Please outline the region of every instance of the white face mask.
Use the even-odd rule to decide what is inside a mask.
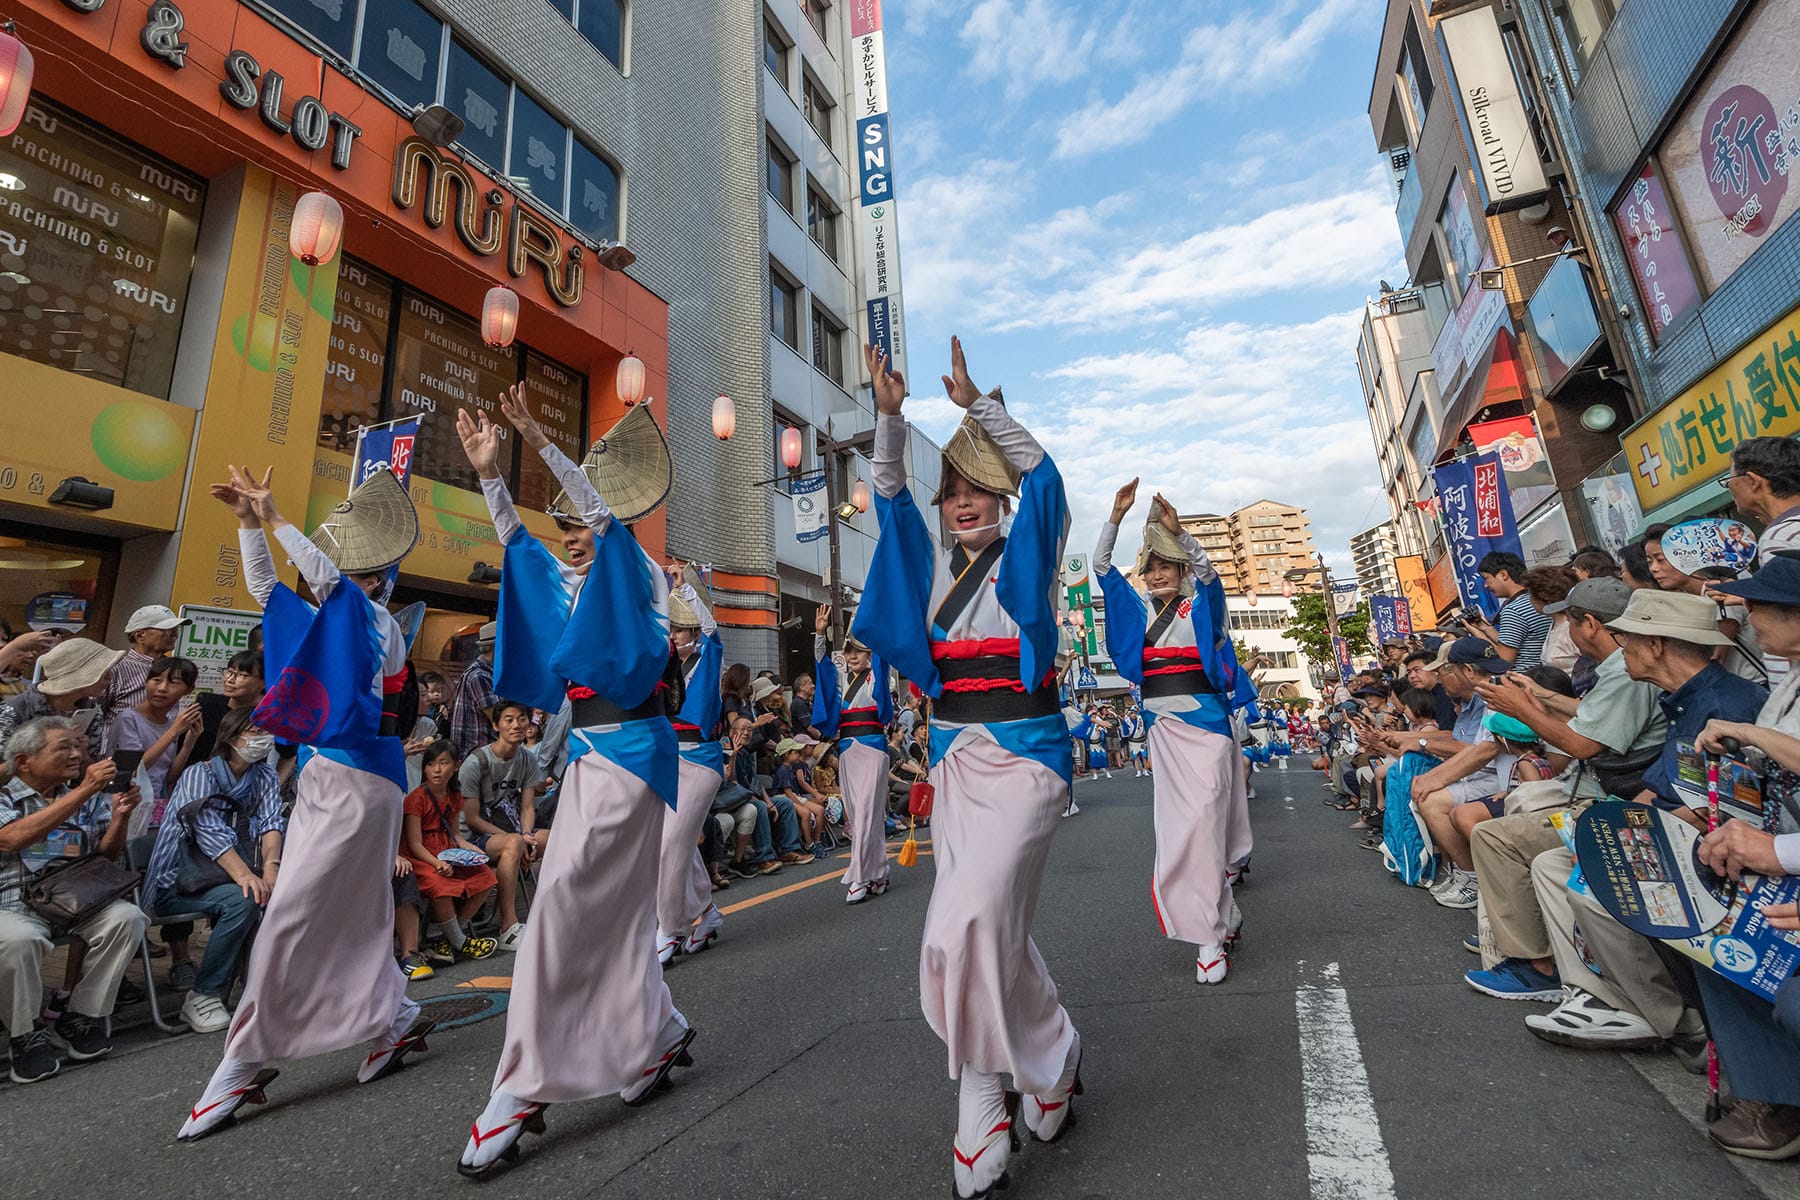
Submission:
[[[273,754],[275,747],[275,738],[271,735],[263,734],[244,737],[239,744],[238,751],[245,760],[253,764],[264,761]]]

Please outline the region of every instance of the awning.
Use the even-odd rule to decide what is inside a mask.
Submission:
[[[1524,401],[1526,395],[1523,367],[1519,360],[1513,335],[1509,329],[1503,326],[1496,332],[1487,352],[1479,357],[1457,395],[1447,408],[1445,420],[1439,428],[1437,461],[1441,463],[1453,457],[1464,430],[1486,408],[1504,403]]]
[[[1733,504],[1732,496],[1716,485],[1714,480],[1693,489],[1645,514],[1634,533],[1633,537],[1640,538],[1648,527],[1658,524],[1677,524],[1689,519],[1729,513]]]

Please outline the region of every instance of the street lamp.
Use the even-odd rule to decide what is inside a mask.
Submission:
[[[843,454],[853,451],[868,453],[873,449],[875,433],[872,428],[845,439],[837,439],[827,427],[816,430],[816,449],[821,465],[818,472],[824,476],[829,558],[824,582],[831,607],[830,641],[835,649],[842,647],[843,613],[839,522],[852,520],[868,504],[867,484],[858,480],[848,500],[841,499],[837,469]],[[789,426],[782,429],[779,441],[780,459],[787,475],[757,482],[757,486],[770,486],[786,481],[791,485],[798,481],[804,446],[800,428]],[[720,406],[715,402],[715,434],[719,429]],[[727,397],[719,397],[728,407],[731,403]],[[860,488],[863,503],[857,503]]]
[[[342,241],[344,229],[344,215],[341,205],[332,197],[320,190],[302,195],[296,203],[291,216],[289,241],[291,254],[308,267],[316,267],[330,262],[337,253]]]
[[[871,503],[871,493],[868,481],[858,478],[852,486],[850,500],[857,513],[866,513]]]

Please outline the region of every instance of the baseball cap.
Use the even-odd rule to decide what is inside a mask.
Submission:
[[[1599,617],[1603,622],[1617,619],[1627,610],[1632,594],[1631,588],[1620,579],[1607,577],[1595,577],[1577,582],[1563,601],[1546,605],[1543,610],[1545,615],[1551,615],[1573,609]]]
[[[1783,553],[1775,553],[1765,556],[1761,566],[1750,578],[1712,584],[1710,591],[1754,601],[1800,607],[1800,556]]]
[[[803,748],[798,741],[791,737],[782,739],[776,746],[776,756],[783,756],[789,753]]]
[[[138,608],[133,612],[124,629],[127,634],[149,629],[164,630],[174,629],[191,623],[188,619],[177,616],[169,607],[162,605],[151,605]]]
[[[1476,637],[1465,637],[1448,641],[1441,647],[1437,658],[1431,665],[1431,669],[1436,670],[1448,665],[1466,665],[1480,668],[1491,674],[1505,673],[1512,666],[1506,660],[1493,653],[1491,644],[1484,639]]]

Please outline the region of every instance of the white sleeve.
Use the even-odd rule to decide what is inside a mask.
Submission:
[[[881,413],[876,417],[875,438],[872,461],[875,486],[881,497],[892,499],[906,488],[905,451],[908,433],[908,426],[904,416]]]
[[[291,524],[285,524],[276,528],[276,537],[319,601],[323,602],[341,578],[341,573],[325,552],[304,535],[298,527]]]
[[[562,485],[582,522],[599,534],[604,534],[612,519],[612,514],[584,471],[553,443],[549,443],[540,451],[540,455],[553,474]]]
[[[699,621],[701,631],[704,636],[711,636],[716,630],[716,620],[709,608],[700,597],[697,591],[691,584],[685,581],[673,590],[673,594],[684,600],[694,611]]]
[[[1784,872],[1789,875],[1800,875],[1800,832],[1794,833],[1777,834],[1774,839],[1774,852]]]
[[[480,479],[481,491],[486,502],[496,531],[496,540],[504,547],[524,528],[503,478]]]
[[[1034,437],[1012,418],[1002,403],[991,395],[979,397],[967,410],[1000,447],[1014,467],[1024,473],[1034,469],[1044,457],[1044,451]]]
[[[268,600],[279,580],[264,530],[260,528],[250,529],[240,527],[238,532],[241,561],[246,585],[260,607],[266,607]]]
[[[1183,529],[1179,539],[1181,545],[1188,554],[1193,575],[1204,585],[1209,585],[1218,577],[1207,553],[1188,530]]]
[[[829,660],[830,650],[830,645],[826,635],[815,634],[814,643],[814,656],[815,662],[825,662]]]
[[[1102,526],[1095,549],[1091,572],[1096,578],[1110,569],[1117,536],[1120,528],[1116,523],[1109,521]]]

